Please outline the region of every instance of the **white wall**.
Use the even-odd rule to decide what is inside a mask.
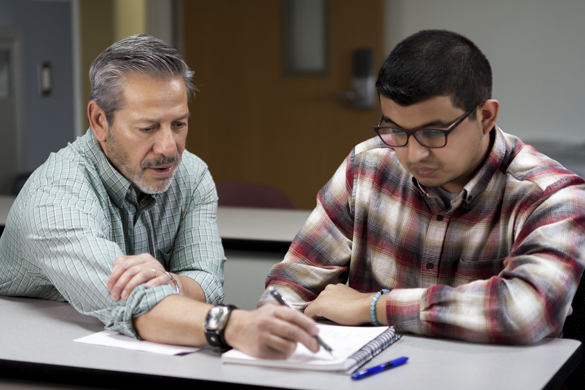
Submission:
[[[585,21],[585,0],[494,0],[487,1],[467,0],[386,0],[387,25],[386,38],[387,54],[401,40],[422,29],[436,28],[447,29],[463,34],[476,43],[491,62],[494,78],[493,97],[501,102],[498,124],[504,131],[517,135],[526,141],[537,140],[557,140],[560,135],[567,141],[575,143],[585,143]]]

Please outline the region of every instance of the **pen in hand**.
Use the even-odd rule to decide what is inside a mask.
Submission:
[[[274,287],[271,286],[267,288],[269,292],[276,301],[281,305],[286,306],[294,310],[296,310],[286,302],[281,295]],[[319,335],[315,335],[314,337],[320,345],[334,357],[331,347],[325,343]]]

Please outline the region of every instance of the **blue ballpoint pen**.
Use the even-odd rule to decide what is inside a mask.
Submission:
[[[364,378],[389,369],[395,367],[402,365],[406,363],[408,359],[407,357],[402,357],[389,361],[380,365],[366,369],[359,370],[350,377],[355,380]]]

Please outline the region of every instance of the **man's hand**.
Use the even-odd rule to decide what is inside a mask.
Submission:
[[[342,325],[359,325],[371,323],[370,305],[375,293],[361,293],[343,284],[329,284],[305,310],[305,314],[313,318],[324,318],[335,322]]]
[[[174,285],[166,273],[164,268],[161,263],[149,254],[144,253],[139,255],[123,256],[116,258],[114,262],[114,267],[107,283],[107,287],[111,295],[114,300],[127,299],[131,292],[142,283],[146,283],[146,287],[150,288],[166,284]]]
[[[234,310],[231,315],[225,333],[225,338],[228,344],[241,351],[258,358],[283,359],[291,355],[296,348],[298,342],[300,342],[313,352],[318,352],[320,347],[314,336],[318,333],[318,329],[314,321],[300,312],[287,307],[268,304],[254,311]]]

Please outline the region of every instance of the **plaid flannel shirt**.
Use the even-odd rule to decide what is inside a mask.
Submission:
[[[164,298],[177,293],[173,287],[166,285],[148,289],[141,285],[134,289],[127,300],[114,301],[105,287],[116,257],[148,253],[160,261],[167,271],[190,277],[202,287],[208,303],[220,303],[223,299],[223,266],[225,259],[216,221],[217,207],[217,195],[213,181],[206,165],[198,158],[185,150],[170,188],[164,193],[156,195],[145,195],[139,204],[130,182],[108,162],[92,132],[88,131],[86,135],[50,157],[28,180],[10,211],[4,232],[0,240],[0,295],[30,297],[68,301],[81,313],[99,318],[109,329],[136,337],[131,319],[147,312]]]
[[[278,287],[289,302],[303,310],[329,283],[344,283],[361,292],[374,292],[385,288],[391,290],[386,301],[387,320],[412,333],[491,343],[527,343],[560,334],[585,264],[585,181],[515,137],[504,133],[496,126],[492,148],[483,166],[448,206],[432,189],[423,187],[400,164],[393,150],[374,138],[357,146],[317,196],[317,206],[292,244],[283,262],[273,267],[265,283]],[[270,299],[265,292],[259,304]]]

